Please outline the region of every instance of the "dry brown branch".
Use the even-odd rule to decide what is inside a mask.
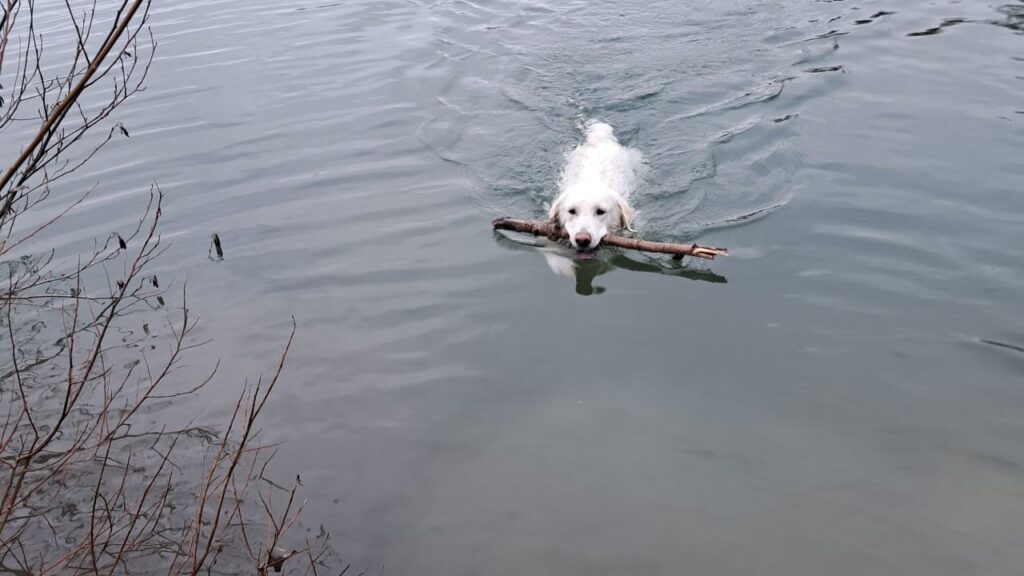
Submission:
[[[145,32],[150,0],[64,0],[70,44],[55,51],[70,58],[57,66],[45,59],[35,0],[0,0],[0,133],[17,122],[40,122],[16,157],[0,174],[0,501],[0,573],[39,574],[97,574],[156,573],[185,574],[233,572],[249,560],[252,572],[262,574],[288,563],[315,573],[326,551],[327,532],[303,545],[289,534],[303,508],[296,500],[299,483],[285,491],[263,477],[272,452],[258,441],[257,421],[281,375],[291,338],[271,379],[242,389],[228,427],[219,433],[187,423],[172,431],[149,424],[159,403],[199,393],[217,371],[183,383],[176,376],[186,351],[203,344],[192,335],[196,320],[187,307],[185,285],[176,303],[147,269],[164,250],[158,231],[164,195],[156,186],[135,229],[113,231],[75,256],[61,258],[38,247],[47,228],[59,227],[89,192],[62,193],[71,200],[28,230],[15,229],[17,216],[47,200],[53,184],[95,158],[98,150],[117,132],[129,136],[123,125],[100,126],[123,101],[141,90],[153,55],[139,50],[139,36]],[[271,490],[288,493],[282,509],[275,508]],[[105,77],[113,92],[93,89]],[[11,260],[13,252],[35,251]],[[249,538],[262,529],[266,538]],[[46,10],[61,10],[55,1]],[[100,31],[97,22],[110,22]]]
[[[86,293],[88,268],[79,267],[73,279],[72,297],[60,298],[61,304],[43,309],[61,319],[62,355],[49,355],[50,383],[59,394],[42,403],[32,385],[40,376],[23,361],[29,338],[17,330],[20,297],[3,302],[6,339],[13,345],[10,360],[13,387],[0,390],[0,406],[6,414],[0,436],[0,566],[16,566],[21,572],[111,574],[137,571],[137,564],[164,553],[174,556],[168,575],[212,573],[225,553],[237,562],[237,551],[248,552],[256,574],[267,574],[288,563],[322,562],[326,540],[294,546],[284,545],[303,508],[295,502],[299,481],[288,492],[282,511],[275,509],[273,497],[252,485],[264,477],[269,456],[263,453],[268,447],[257,444],[257,422],[281,376],[296,326],[271,377],[242,390],[230,422],[217,440],[197,494],[181,511],[190,511],[186,522],[180,514],[167,514],[176,498],[195,484],[171,482],[172,454],[187,430],[131,434],[138,413],[155,400],[197,393],[212,375],[189,387],[168,382],[184,351],[193,346],[190,340],[193,325],[182,288],[179,320],[169,325],[166,355],[159,362],[145,354],[142,362],[121,363],[126,349],[110,345],[110,333],[123,333],[124,322],[158,293],[141,289],[154,283],[144,269],[160,251],[158,229],[163,195],[157,189],[146,211],[146,224],[113,244],[118,259],[91,257],[84,260],[109,264],[123,260],[122,274],[108,284],[110,296],[89,299]],[[142,452],[132,447],[133,441],[152,434],[152,444]],[[258,544],[245,532],[257,526],[267,534]],[[80,513],[64,518],[68,505],[79,506]],[[146,465],[146,451],[158,455]],[[80,514],[86,522],[73,521]]]
[[[724,248],[702,246],[695,244],[683,244],[654,242],[608,234],[602,239],[601,244],[610,246],[647,252],[671,254],[675,257],[691,256],[712,260],[717,256],[728,256],[728,250]],[[555,241],[568,238],[568,234],[557,222],[549,221],[535,221],[502,217],[492,220],[492,227],[497,230],[507,230],[547,237]]]
[[[24,211],[48,196],[50,186],[56,181],[80,168],[119,131],[127,137],[127,131],[117,123],[87,152],[74,161],[67,158],[67,151],[78,146],[82,139],[129,97],[140,91],[152,60],[152,50],[145,56],[140,54],[138,48],[139,35],[145,28],[151,0],[122,0],[111,25],[93,54],[88,53],[96,12],[95,2],[89,3],[79,19],[69,0],[64,1],[71,27],[74,31],[74,52],[63,74],[45,73],[42,35],[36,28],[35,0],[3,0],[3,17],[0,23],[0,72],[4,69],[8,45],[19,45],[18,61],[11,75],[0,76],[10,91],[0,96],[0,130],[17,119],[16,112],[26,102],[35,101],[41,124],[32,138],[0,175],[0,223],[10,235],[16,204]],[[114,89],[107,102],[87,108],[80,102],[83,92],[109,77]],[[156,47],[151,37],[149,46]]]

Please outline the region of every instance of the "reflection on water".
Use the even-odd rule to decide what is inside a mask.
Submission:
[[[1005,27],[1020,33],[1024,33],[1024,3],[1019,3],[1015,4],[1008,4],[998,7],[997,11],[1001,13],[1005,18],[1001,20],[994,20],[990,22],[996,25]]]
[[[1020,33],[1024,32],[1024,3],[1000,5],[994,9],[1004,17],[1000,19],[987,18],[983,19],[971,19],[964,17],[945,18],[939,25],[928,28],[922,31],[908,33],[907,36],[913,37],[918,36],[927,36],[940,33],[943,29],[960,24],[971,23],[991,24],[1009,29]]]
[[[965,18],[950,18],[945,20],[940,24],[938,26],[932,27],[922,31],[909,33],[906,35],[912,37],[919,36],[927,36],[937,34],[942,31],[942,29],[964,23],[970,21]]]
[[[623,254],[615,254],[577,264],[575,277],[576,283],[576,293],[582,295],[591,295],[603,293],[605,288],[593,284],[597,277],[607,273],[617,268],[634,272],[645,272],[715,283],[723,283],[727,281],[725,277],[706,270],[689,269],[681,264],[675,264],[670,260],[663,265],[652,262],[646,262],[633,259]]]
[[[641,574],[1015,574],[1024,563],[1024,386],[1024,269],[1018,248],[1024,243],[1024,117],[1019,113],[1024,61],[1020,3],[772,0],[766,3],[669,1],[573,2],[505,0],[155,2],[152,22],[159,47],[146,92],[119,117],[131,134],[52,196],[69,198],[99,182],[96,193],[38,246],[69,253],[134,221],[154,180],[166,191],[164,238],[171,244],[153,271],[171,291],[188,278],[190,306],[204,317],[196,336],[215,343],[194,353],[182,374],[221,362],[221,375],[251,374],[277,353],[294,314],[299,329],[282,386],[264,425],[266,441],[281,442],[275,474],[302,476],[308,525],[328,527],[339,553],[358,567],[404,574],[618,573]],[[709,264],[610,251],[576,267],[570,280],[553,276],[540,250],[494,236],[487,222],[496,215],[539,217],[552,195],[579,117],[605,119],[651,163],[645,186],[633,198],[644,238],[728,246],[732,255]],[[215,422],[236,396],[227,384],[168,407],[161,418]],[[208,260],[213,233],[223,242],[224,261]]]
[[[727,278],[710,270],[691,266],[691,262],[697,259],[687,257],[680,261],[667,257],[656,257],[630,253],[614,248],[601,248],[595,257],[589,260],[575,260],[569,248],[540,240],[534,241],[529,240],[523,241],[514,239],[501,232],[495,232],[494,237],[496,242],[505,248],[512,250],[538,252],[546,259],[549,267],[556,274],[574,279],[577,294],[586,296],[604,293],[606,288],[592,284],[597,277],[619,269],[632,272],[651,273],[714,283],[727,283]]]

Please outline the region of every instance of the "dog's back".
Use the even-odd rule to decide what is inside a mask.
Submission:
[[[637,150],[622,146],[618,141],[611,126],[602,122],[591,122],[586,126],[584,140],[568,154],[561,184],[563,190],[574,185],[584,183],[599,183],[610,188],[623,197],[628,197],[639,181],[643,163],[642,155]]]

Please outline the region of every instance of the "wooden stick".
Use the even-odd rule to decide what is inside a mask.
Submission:
[[[686,255],[712,260],[717,256],[728,256],[728,250],[723,248],[700,246],[696,244],[685,244],[654,242],[608,234],[601,240],[601,244],[611,246],[648,252],[672,254],[676,260]],[[568,238],[568,234],[557,222],[547,221],[534,221],[522,219],[506,218],[497,218],[491,221],[493,229],[500,230],[508,230],[540,236],[545,236],[554,241]]]

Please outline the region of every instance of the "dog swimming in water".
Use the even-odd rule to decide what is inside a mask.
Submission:
[[[621,230],[632,230],[633,209],[630,203],[630,197],[640,183],[644,166],[643,157],[638,150],[622,145],[617,139],[611,126],[606,123],[594,121],[586,124],[582,141],[566,154],[566,163],[561,174],[558,194],[552,203],[549,212],[550,219],[560,224],[567,233],[576,259],[588,260],[594,257],[606,235]],[[575,276],[575,262],[553,250],[545,250],[544,254],[549,268],[557,274],[569,277]]]

